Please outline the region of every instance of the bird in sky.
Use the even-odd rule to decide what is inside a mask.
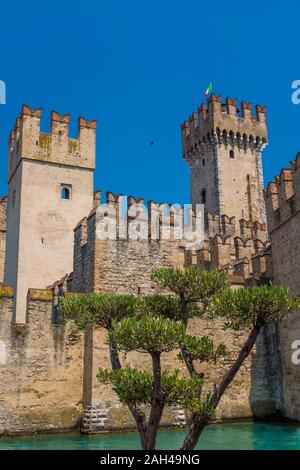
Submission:
[[[153,139],[150,143],[150,147],[153,147],[154,143],[154,141]]]

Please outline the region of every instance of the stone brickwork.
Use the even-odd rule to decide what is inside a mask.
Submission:
[[[120,429],[134,429],[134,424],[132,418],[126,407],[121,405],[110,386],[99,383],[96,377],[99,367],[110,367],[109,352],[105,342],[106,334],[105,330],[87,331],[84,336],[63,326],[53,323],[53,301],[52,292],[48,290],[28,290],[26,323],[20,324],[12,323],[13,307],[13,290],[8,287],[0,287],[0,294],[0,426],[0,433],[28,433],[46,431],[65,430],[81,426],[86,433]],[[276,392],[278,388],[274,368],[270,368],[268,361],[272,336],[266,331],[261,334],[255,349],[224,397],[215,418],[219,420],[249,418],[253,415],[264,416],[274,413],[278,407]],[[244,340],[243,334],[224,331],[220,322],[207,323],[202,320],[194,320],[190,327],[194,334],[206,334],[215,338],[216,342],[225,342],[232,354],[228,358],[215,366],[202,365],[201,369],[207,376],[207,386],[211,387],[230,365],[238,351],[239,344]],[[185,416],[182,409],[176,407],[166,409],[163,418],[163,426],[184,425]],[[131,353],[126,356],[121,354],[121,362],[129,361],[135,368],[149,368],[150,364],[148,355]],[[185,371],[183,365],[177,358],[178,351],[163,356],[164,367],[170,371],[176,368]]]
[[[66,430],[80,425],[82,410],[83,350],[81,335],[75,338],[62,326],[52,324],[52,291],[38,290],[30,290],[28,294],[26,322],[21,324],[12,323],[13,307],[13,292],[11,288],[0,287],[0,343],[1,347],[0,374],[0,433],[30,433],[39,431]]]
[[[273,268],[275,282],[288,287],[293,294],[300,295],[300,250],[299,243],[300,221],[300,155],[299,152],[289,168],[284,168],[274,181],[269,183],[266,193],[266,202],[269,228],[271,240]],[[279,327],[279,342],[282,367],[283,404],[285,415],[293,419],[300,420],[300,366],[292,363],[293,342],[300,339],[300,312],[294,312],[286,322]]]
[[[5,269],[5,284],[13,286],[15,293],[14,313],[18,322],[24,321],[26,306],[26,296],[28,288],[43,288],[66,273],[72,271],[73,259],[73,229],[77,222],[93,208],[93,173],[95,166],[95,139],[96,125],[95,121],[88,122],[80,117],[78,121],[78,139],[69,138],[69,115],[60,116],[54,111],[51,115],[51,130],[49,134],[42,133],[40,127],[41,109],[33,110],[24,105],[11,134],[9,144],[9,183],[6,258],[10,260]]]
[[[164,227],[162,217],[160,219],[159,235],[158,239],[153,239],[153,229],[150,216],[146,222],[147,240],[120,239],[120,227],[116,226],[116,240],[100,240],[97,236],[97,228],[107,216],[100,215],[95,206],[87,218],[82,219],[74,229],[74,269],[71,289],[81,292],[102,291],[117,291],[121,293],[131,292],[138,294],[145,294],[149,293],[151,269],[163,266],[181,266],[196,265],[206,269],[224,269],[231,275],[241,276],[242,283],[254,277],[261,277],[270,278],[272,274],[271,258],[268,254],[269,245],[265,224],[247,221],[243,219],[237,220],[233,217],[213,215],[209,213],[205,214],[204,238],[202,247],[197,250],[191,250],[186,248],[184,241],[171,239],[167,240],[163,239],[162,234]],[[118,206],[123,197],[109,192],[106,196],[106,208]],[[137,199],[130,197],[131,204],[139,203],[146,213],[148,207],[149,212],[154,203],[150,201],[146,207],[143,199]],[[135,218],[127,215],[127,234],[130,229],[130,224],[135,222]],[[56,283],[61,284],[68,279],[64,278]],[[175,230],[171,223],[170,230]],[[127,208],[130,214],[130,203]]]
[[[4,196],[0,198],[0,283],[2,283],[4,279],[5,261],[6,239],[6,231],[7,219],[6,208],[7,200],[6,196]]]
[[[152,269],[164,266],[182,266],[184,262],[184,252],[181,246],[182,240],[151,240],[151,232],[149,240],[122,240],[119,236],[114,240],[102,240],[97,237],[97,226],[103,219],[97,212],[97,207],[87,217],[80,222],[75,229],[73,286],[74,290],[82,292],[97,291],[110,291],[124,293],[144,294],[149,293],[150,280],[149,276]],[[111,197],[113,193],[107,193],[107,202]],[[130,218],[129,224],[134,220]]]
[[[265,106],[256,106],[256,117],[252,112],[251,103],[241,102],[241,116],[237,108],[237,100],[227,98],[223,105],[221,96],[212,95],[208,101],[208,107],[203,103],[182,126],[182,147],[184,160],[190,165],[191,181],[191,200],[193,204],[205,203],[206,209],[210,212],[218,214],[230,214],[238,219],[243,218],[253,221],[265,222],[265,215],[263,197],[263,183],[261,157],[261,153],[267,143],[266,110]]]

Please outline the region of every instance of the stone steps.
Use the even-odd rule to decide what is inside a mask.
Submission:
[[[177,426],[186,426],[186,417],[184,411],[177,405],[175,406],[174,406],[172,410],[174,418],[174,424]]]
[[[81,429],[82,433],[94,433],[103,429],[105,425],[108,420],[108,412],[109,410],[105,408],[101,408],[99,404],[94,406],[89,406],[84,410],[83,415]]]

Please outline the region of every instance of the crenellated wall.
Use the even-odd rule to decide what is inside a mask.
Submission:
[[[269,246],[265,224],[253,223],[242,219],[238,221],[233,217],[205,214],[203,225],[203,245],[197,249],[188,249],[187,244],[183,239],[177,239],[183,217],[183,211],[175,212],[175,206],[162,204],[159,206],[152,200],[145,207],[144,199],[128,198],[126,208],[124,204],[124,196],[107,192],[105,205],[96,206],[89,215],[78,223],[74,231],[74,270],[72,274],[72,290],[84,292],[109,290],[121,292],[145,293],[149,291],[151,269],[163,266],[180,266],[197,265],[207,269],[224,269],[231,275],[242,276],[243,280],[250,279],[253,275],[268,278],[272,275],[271,258],[265,253]],[[105,221],[113,226],[115,239],[99,239],[99,229]],[[126,209],[126,217],[114,219],[114,212],[117,216]],[[169,219],[161,208],[169,209]],[[132,232],[137,239],[129,238]],[[134,233],[139,223],[139,231]],[[142,238],[136,237],[137,232]]]
[[[116,222],[116,239],[99,239],[97,232],[104,218],[96,208],[76,226],[74,233],[74,258],[73,289],[80,292],[99,291],[110,291],[122,293],[128,293],[145,294],[149,292],[150,287],[150,273],[153,268],[164,266],[182,266],[184,262],[184,251],[182,247],[182,240],[168,240],[162,239],[163,223],[159,225],[158,230],[145,220],[141,222],[140,233],[146,234],[146,239],[124,239],[122,235],[126,233],[126,238],[129,232],[136,228],[136,218],[132,214],[132,204],[140,204],[142,212],[143,199],[137,200],[131,197],[128,201],[128,213],[125,232],[121,222]],[[108,207],[117,208],[118,198],[111,193],[107,193],[107,201]],[[175,230],[175,226],[171,224],[171,231]]]
[[[51,129],[50,133],[45,133],[41,132],[41,118],[42,108],[32,109],[28,105],[23,105],[20,115],[16,120],[14,128],[10,133],[9,146],[9,180],[12,177],[19,163],[21,158],[27,158],[31,160],[41,161],[45,161],[89,169],[95,169],[95,143],[96,121],[88,121],[81,116],[78,120],[78,138],[70,138],[69,131],[70,114],[60,115],[56,112],[52,110],[51,117]]]
[[[274,181],[270,182],[265,192],[268,221],[268,225],[270,233],[272,251],[273,273],[275,282],[288,287],[293,294],[300,296],[300,249],[299,244],[300,222],[300,154],[298,153],[295,160],[291,162],[290,168],[284,168]],[[290,418],[300,420],[300,366],[292,362],[293,342],[300,339],[300,312],[294,312],[286,322],[279,327],[280,354],[282,366],[283,398],[283,403],[285,415]]]

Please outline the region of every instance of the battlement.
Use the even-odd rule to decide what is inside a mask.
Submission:
[[[51,114],[51,129],[50,133],[45,133],[41,132],[40,125],[41,116],[42,112],[41,108],[33,109],[26,105],[23,105],[20,115],[16,120],[14,128],[10,133],[9,144],[9,178],[12,175],[21,158],[40,161],[44,161],[91,169],[95,169],[95,154],[96,120],[88,121],[81,116],[78,120],[78,138],[71,138],[69,135],[70,114],[60,115],[54,111]]]
[[[297,213],[299,212],[300,208],[300,151],[296,156],[295,160],[291,162],[290,167],[282,169],[279,175],[275,177],[274,181],[270,181],[265,192],[265,197],[268,220],[268,226],[270,232],[287,221]]]
[[[147,231],[149,238],[160,239],[164,239],[163,230],[169,226],[174,229],[179,229],[180,226],[184,227],[185,221],[185,215],[183,207],[177,204],[158,202],[151,200],[146,203],[144,198],[137,198],[133,196],[126,196],[122,194],[115,194],[109,191],[105,196],[105,203],[100,206],[96,204],[89,214],[76,225],[74,232],[78,229],[82,230],[87,225],[87,221],[98,213],[98,217],[102,218],[110,216],[110,221],[116,214],[116,238],[126,239],[123,231],[120,235],[120,224],[126,227],[127,232],[131,222],[138,218],[143,223],[148,224]],[[205,210],[204,217],[204,222],[203,226],[206,238],[214,237],[216,235],[239,237],[243,240],[262,240],[264,243],[268,237],[266,224],[255,221],[246,220],[242,218],[238,220],[234,217],[230,217],[224,214],[220,216],[209,212]],[[190,218],[189,222],[195,229],[196,219],[197,215],[189,204],[186,211]],[[97,194],[102,193],[98,190]],[[98,201],[100,204],[100,195]]]
[[[253,114],[251,103],[241,101],[241,113],[238,111],[236,99],[227,98],[224,104],[221,96],[211,95],[206,104],[202,103],[197,112],[193,112],[188,119],[181,125],[182,135],[182,146],[183,156],[189,163],[189,158],[198,153],[214,145],[237,146],[244,149],[250,148],[251,150],[262,151],[267,144],[266,107],[264,106],[256,105],[256,114]]]
[[[244,239],[261,239],[265,241],[268,237],[266,225],[256,221],[245,220],[244,217],[238,220],[234,217],[230,217],[224,214],[220,216],[206,211],[205,214],[205,230],[208,236],[209,237],[213,237],[217,234],[236,236],[239,236]]]
[[[85,292],[93,290],[97,286],[103,286],[104,278],[108,289],[117,278],[121,286],[126,284],[127,263],[139,265],[142,252],[146,259],[141,263],[151,269],[156,263],[160,264],[185,266],[196,265],[205,269],[224,269],[234,276],[243,276],[244,280],[252,277],[254,270],[256,277],[266,272],[267,265],[261,255],[269,245],[265,223],[262,224],[224,215],[220,216],[206,212],[201,224],[191,209],[190,214],[195,243],[190,243],[184,237],[184,209],[174,204],[158,204],[154,201],[145,202],[143,198],[127,197],[110,192],[106,194],[106,204],[93,208],[89,215],[81,220],[74,229],[74,275],[69,283],[70,288]],[[55,285],[68,287],[67,277],[55,283]],[[109,224],[112,224],[111,236],[107,236]],[[100,230],[104,231],[104,238],[99,237]],[[124,266],[117,268],[124,261]],[[198,237],[198,230],[202,231]],[[117,275],[113,270],[117,269]]]

